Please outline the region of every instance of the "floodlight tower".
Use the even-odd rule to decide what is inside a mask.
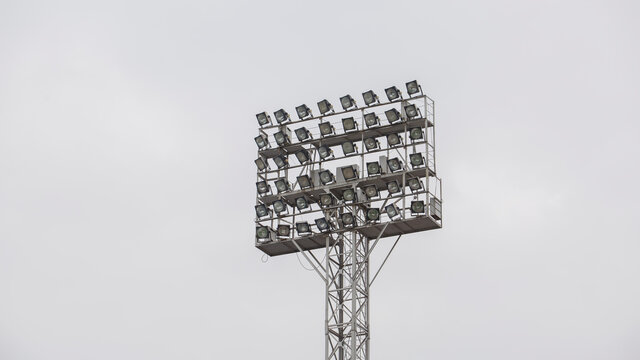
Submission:
[[[300,252],[325,284],[325,360],[368,360],[370,348],[369,293],[370,287],[403,234],[442,228],[442,199],[441,180],[436,174],[435,147],[435,109],[433,100],[424,94],[417,80],[406,83],[407,97],[395,86],[385,89],[387,101],[381,101],[372,89],[363,93],[364,106],[358,106],[351,95],[340,97],[341,110],[336,111],[327,99],[318,102],[319,115],[314,115],[306,104],[295,107],[296,121],[283,109],[274,112],[275,124],[266,111],[256,115],[260,127],[258,136],[254,139],[258,147],[256,211],[256,247],[271,257]],[[371,277],[370,256],[380,240],[387,237],[397,237],[378,270]],[[324,260],[320,261],[314,250],[324,249]],[[333,151],[341,148],[342,156]]]

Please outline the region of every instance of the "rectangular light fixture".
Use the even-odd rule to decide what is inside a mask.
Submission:
[[[414,153],[410,155],[410,162],[412,166],[412,168],[418,168],[424,166],[425,162],[424,163],[424,158],[421,153]]]
[[[385,88],[385,92],[389,101],[394,101],[402,97],[400,90],[395,86],[393,86],[386,89]]]
[[[411,81],[406,83],[407,92],[410,96],[417,93],[421,92],[421,88],[417,81],[415,80]]]
[[[421,128],[419,127],[414,127],[416,128],[411,128],[409,132],[410,139],[413,141],[422,140],[423,138],[423,132]]]
[[[285,178],[278,178],[275,182],[276,188],[279,194],[280,193],[285,192],[290,190],[290,186],[288,180]]]
[[[397,157],[395,158],[390,159],[387,161],[388,167],[390,172],[394,172],[398,171],[402,169],[402,163]]]
[[[269,142],[267,136],[264,134],[260,134],[260,135],[254,138],[254,140],[257,145],[259,149],[263,149],[269,146]]]
[[[290,235],[291,229],[290,225],[283,224],[279,224],[277,228],[277,233],[278,237],[289,237]]]
[[[405,108],[405,113],[408,119],[410,119],[414,118],[418,116],[418,110],[416,106],[417,105],[411,104],[407,104],[409,105],[405,105],[404,110]]]
[[[301,120],[308,117],[312,117],[313,116],[310,109],[309,108],[306,104],[303,104],[296,107],[296,111],[299,118]]]
[[[288,166],[288,160],[286,156],[282,155],[281,155],[273,158],[274,161],[278,169],[282,169]]]
[[[299,235],[312,233],[308,222],[298,222],[294,225],[296,226],[296,230]]]
[[[304,164],[308,162],[310,159],[310,155],[308,151],[309,150],[303,149],[295,153],[295,155],[298,160],[300,164]]]
[[[342,120],[343,128],[344,132],[356,131],[357,129],[357,124],[352,116],[348,118],[343,118]]]
[[[256,117],[258,122],[261,127],[272,124],[271,123],[271,119],[269,115],[265,112],[263,112],[256,115]]]
[[[378,97],[372,90],[368,90],[370,91],[367,91],[362,94],[363,96],[364,101],[367,106],[372,104],[378,101]]]
[[[369,137],[371,138],[365,138],[363,142],[367,151],[371,151],[379,148],[379,143],[377,139],[373,137]]]
[[[260,157],[254,161],[259,171],[264,171],[269,169],[268,163],[265,158]]]
[[[401,120],[401,116],[399,111],[397,109],[393,108],[386,111],[385,110],[385,115],[390,124],[392,124]]]
[[[350,96],[352,95],[346,95],[342,97],[341,96],[340,100],[342,107],[345,110],[347,110],[352,107],[356,107],[356,105],[354,99]]]
[[[352,154],[357,152],[357,148],[353,142],[351,141],[344,141],[341,146],[343,151],[344,155],[347,155]]]
[[[260,181],[256,182],[256,187],[259,194],[262,195],[266,194],[270,192],[270,185],[268,185],[266,181]]]
[[[402,140],[400,136],[396,133],[392,133],[388,135],[387,136],[387,143],[389,147],[394,147],[401,146],[402,144]]]
[[[367,170],[368,176],[376,176],[381,174],[381,169],[380,164],[376,161],[372,162],[368,162],[367,165]]]
[[[379,120],[378,116],[374,113],[373,112],[371,113],[366,113],[364,116],[366,126],[369,127],[377,126],[379,124]]]
[[[282,123],[287,121],[290,120],[290,116],[289,115],[284,109],[279,109],[281,110],[277,110],[274,115],[275,115],[276,120],[278,123]]]
[[[296,138],[297,136],[298,141],[303,142],[307,140],[312,138],[310,131],[307,130],[306,127],[302,127],[295,130]]]
[[[357,179],[359,176],[358,177],[358,172],[355,166],[351,165],[352,166],[346,166],[341,168],[342,176],[343,174],[344,179],[348,181]]]
[[[320,134],[323,136],[325,136],[332,135],[334,132],[334,127],[328,122],[321,122],[319,125]]]
[[[332,111],[333,111],[333,107],[329,102],[329,101],[325,99],[317,103],[319,109],[321,114],[323,114],[323,115]]]
[[[312,183],[310,177],[307,175],[302,175],[297,177],[297,182],[301,189],[304,189],[312,187]]]

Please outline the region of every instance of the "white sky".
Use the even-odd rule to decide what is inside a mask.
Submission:
[[[640,226],[640,159],[638,101],[640,94],[640,6],[635,1],[337,2],[268,1],[263,2],[63,1],[5,1],[0,2],[0,360],[322,359],[324,352],[324,287],[314,273],[302,270],[295,256],[273,258],[263,265],[253,242],[256,113],[329,99],[334,102],[347,92],[360,100],[360,94],[417,79],[437,104],[438,171],[443,180],[445,229],[404,237],[372,288],[372,359],[505,359],[640,359]]]

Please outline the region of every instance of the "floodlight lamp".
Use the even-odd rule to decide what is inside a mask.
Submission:
[[[319,173],[320,182],[321,181],[323,185],[326,185],[331,183],[335,180],[333,174],[328,170],[324,170]]]
[[[308,208],[309,206],[307,199],[303,196],[302,196],[295,199],[296,207],[300,210],[302,210]]]
[[[278,131],[273,135],[275,139],[277,144],[280,146],[284,146],[290,143],[290,140],[287,134],[283,131]]]
[[[371,138],[367,138],[363,141],[365,145],[365,147],[367,151],[371,151],[376,149],[379,148],[379,143],[377,139],[372,137]]]
[[[260,150],[269,146],[269,142],[267,136],[264,134],[260,134],[260,135],[254,138],[254,140],[257,145]]]
[[[289,115],[284,109],[281,109],[275,112],[276,121],[279,123],[282,123],[287,121],[290,120],[290,116]]]
[[[398,134],[394,133],[387,135],[387,142],[390,147],[393,147],[402,145],[402,140]]]
[[[367,221],[372,222],[379,220],[380,214],[380,210],[376,208],[369,208],[366,212]]]
[[[257,181],[256,184],[257,190],[260,195],[262,195],[266,194],[270,192],[270,185],[268,185],[266,181]]]
[[[287,207],[283,200],[277,200],[272,204],[275,212],[279,214],[287,211]]]
[[[320,195],[320,204],[322,207],[326,207],[330,206],[334,204],[334,198],[331,194],[325,193]]]
[[[301,119],[301,120],[307,117],[312,117],[312,114],[310,108],[305,104],[303,104],[296,107],[296,111],[298,115],[299,119]]]
[[[280,169],[281,169],[287,166],[288,166],[288,160],[286,156],[280,155],[281,156],[276,156],[274,159],[274,161],[279,170]]]
[[[282,225],[278,225],[277,229],[277,233],[279,237],[289,237],[290,233],[290,226],[285,224],[280,224]]]
[[[330,228],[328,221],[327,222],[326,218],[320,218],[315,220],[315,223],[317,227],[320,232],[325,232],[331,229]]]
[[[308,151],[305,149],[303,149],[295,153],[295,155],[301,165],[309,161],[310,160],[310,156]]]
[[[410,96],[419,92],[423,92],[422,91],[421,87],[416,80],[408,82],[406,84],[407,91]]]
[[[296,138],[297,136],[298,141],[303,142],[311,138],[312,138],[310,131],[305,128],[307,127],[302,127],[295,130]]]
[[[388,159],[388,167],[391,172],[394,172],[402,169],[402,163],[398,158]]]
[[[334,127],[328,122],[321,122],[319,125],[320,134],[323,136],[325,136],[332,135],[334,132]]]
[[[415,104],[409,104],[404,107],[407,118],[411,119],[418,116],[418,110]]]
[[[367,106],[372,104],[378,101],[378,96],[371,90],[370,90],[366,92],[362,93],[364,101]]]
[[[259,218],[261,218],[269,215],[269,211],[266,205],[262,204],[260,204],[255,206],[256,216]]]
[[[420,180],[416,178],[412,178],[408,180],[408,182],[409,188],[414,192],[418,191],[422,188],[422,184]]]
[[[388,216],[392,219],[397,216],[399,215],[399,209],[393,204],[385,206],[385,210]]]
[[[416,128],[411,128],[409,132],[410,139],[414,141],[423,139],[423,132],[421,128],[419,127],[414,127]]]
[[[344,201],[354,201],[355,199],[355,193],[354,189],[350,188],[343,191],[342,196]]]
[[[411,210],[412,214],[418,214],[425,213],[425,203],[422,201],[412,201],[411,204]]]
[[[366,187],[365,187],[364,191],[366,196],[370,199],[378,196],[378,190],[376,186],[374,185],[370,185]]]
[[[269,169],[268,163],[265,158],[260,157],[254,161],[259,171],[264,171]]]
[[[375,113],[371,112],[373,113],[368,113],[364,115],[365,123],[368,126],[366,127],[371,127],[379,125],[379,120],[378,116]]]
[[[410,155],[410,162],[413,168],[415,168],[420,167],[424,165],[424,158],[421,153],[414,153]]]
[[[278,193],[280,193],[288,191],[290,189],[289,184],[286,178],[280,178],[276,180],[275,183]]]
[[[346,95],[340,98],[340,100],[341,104],[343,109],[346,110],[352,107],[357,107],[355,102],[351,95]]]
[[[381,168],[379,163],[377,162],[368,162],[367,165],[367,170],[368,176],[373,176],[380,175],[381,173]]]
[[[353,142],[351,141],[347,141],[343,143],[342,144],[342,148],[344,155],[352,154],[353,153],[357,153],[357,148]]]
[[[349,212],[341,214],[341,222],[343,226],[353,226],[354,224],[354,218],[352,213]]]
[[[387,185],[387,189],[390,194],[399,193],[400,191],[400,187],[397,181],[394,180],[386,184]]]
[[[272,241],[271,235],[273,230],[266,226],[259,226],[257,227],[256,228],[256,238],[258,243],[264,243]]]
[[[390,124],[394,124],[393,123],[398,121],[401,120],[401,116],[399,111],[397,109],[393,108],[386,111],[385,110],[385,115]]]
[[[348,181],[356,179],[360,176],[358,176],[358,172],[355,166],[351,165],[351,166],[342,167],[341,169],[344,179]]]
[[[333,107],[326,99],[317,103],[319,109],[321,114],[323,114],[323,115],[330,112],[333,112]]]
[[[356,131],[357,129],[357,124],[352,116],[348,118],[344,118],[342,119],[343,129],[345,132]]]
[[[328,146],[324,145],[318,148],[318,153],[320,157],[322,160],[326,160],[333,156],[333,151]]]
[[[308,222],[298,222],[294,225],[296,226],[296,230],[298,233],[299,234],[306,234],[311,233],[310,227]]]
[[[301,189],[309,188],[313,185],[312,184],[310,177],[307,175],[297,176],[297,182]]]
[[[266,125],[270,125],[271,123],[271,119],[269,115],[265,112],[263,112],[256,115],[257,119],[258,122],[261,127]]]
[[[385,92],[389,101],[392,101],[397,100],[397,99],[402,97],[402,95],[400,91],[396,86],[392,86],[392,87],[385,89]]]

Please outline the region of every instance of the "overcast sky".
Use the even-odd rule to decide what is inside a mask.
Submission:
[[[372,360],[640,359],[640,110],[640,5],[634,1],[374,1],[358,2],[336,1],[180,1],[5,1],[0,2],[0,360],[322,359],[324,355],[324,286],[314,273],[303,270],[295,256],[275,257],[264,263],[253,243],[256,113],[337,99],[348,92],[360,100],[360,94],[417,79],[436,102],[438,171],[444,186],[444,229],[404,236],[371,290]],[[392,239],[379,246],[377,263]]]

